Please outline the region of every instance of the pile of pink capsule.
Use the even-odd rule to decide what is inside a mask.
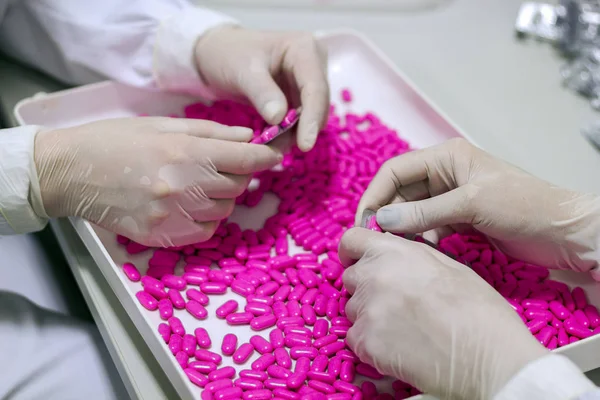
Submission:
[[[282,168],[257,174],[258,187],[241,194],[236,203],[250,207],[257,206],[268,192],[277,196],[280,202],[277,210],[259,230],[242,230],[237,223],[223,221],[210,241],[177,248],[150,249],[122,237],[117,238],[130,254],[153,251],[144,277],[131,262],[123,266],[124,273],[134,282],[141,281],[142,289],[135,295],[143,307],[160,315],[164,321],[157,329],[173,355],[192,383],[204,389],[201,396],[205,400],[258,400],[274,398],[288,400],[401,400],[419,394],[418,390],[401,381],[394,381],[388,393],[379,393],[373,382],[384,378],[374,368],[361,362],[345,343],[345,336],[351,325],[344,312],[349,296],[342,283],[343,268],[336,254],[341,236],[353,223],[358,201],[383,161],[410,150],[409,145],[372,113],[338,115],[332,105],[327,125],[321,132],[314,150],[305,154],[295,148],[283,158]],[[551,349],[593,334],[600,323],[596,309],[586,304],[585,295],[577,288],[571,293],[565,284],[549,280],[544,268],[508,259],[480,237],[454,235],[441,242],[440,249],[465,262],[506,297],[539,340]],[[213,120],[224,124],[251,127],[258,137],[268,126],[254,109],[229,101],[219,101],[210,106],[199,103],[185,107],[185,117]],[[245,325],[257,333],[246,343],[239,343],[235,333],[228,333],[220,343],[212,343],[209,331],[200,325],[209,317],[206,307],[210,301],[220,302],[215,315],[231,326]],[[185,326],[174,314],[175,310],[186,312],[199,321],[197,326]],[[219,296],[232,291],[246,300],[219,300]],[[240,370],[230,366],[221,366],[224,357],[230,357]],[[177,264],[184,264],[182,276],[174,274]],[[343,102],[351,102],[351,93],[342,91]],[[247,361],[258,353],[259,357],[247,367]]]
[[[442,240],[439,246],[441,251],[451,255],[469,266],[479,275],[503,295],[519,315],[530,331],[543,345],[552,350],[600,333],[600,314],[595,306],[588,303],[586,294],[581,287],[576,287],[571,290],[565,283],[549,279],[549,270],[544,267],[530,264],[517,260],[511,260],[498,250],[494,250],[485,237],[454,234]]]

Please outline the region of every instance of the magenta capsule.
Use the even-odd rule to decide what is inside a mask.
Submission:
[[[324,382],[332,385],[336,378],[335,376],[327,372],[309,371],[307,374],[308,379],[311,380],[315,380],[323,382]]]
[[[586,315],[582,310],[578,309],[573,312],[573,316],[578,324],[582,326],[582,327],[589,328],[590,324],[590,322]],[[160,307],[160,301],[159,303],[159,309]]]
[[[262,381],[254,379],[241,378],[234,381],[234,385],[246,391],[251,390],[258,390],[263,388],[264,386],[262,382]]]
[[[296,269],[292,268],[287,268],[285,271],[286,276],[292,285],[296,285],[300,284],[300,281],[298,277],[298,272]]]
[[[576,287],[572,290],[571,294],[577,308],[582,310],[588,305],[587,298],[584,291],[581,287]]]
[[[175,355],[180,351],[182,350],[182,340],[183,342],[182,336],[181,336],[177,334],[172,334],[169,339],[168,346],[173,355]]]
[[[200,320],[203,320],[207,318],[208,314],[208,312],[205,307],[196,301],[194,300],[189,300],[186,304],[186,309],[190,315],[191,314],[194,317]]]
[[[336,377],[340,375],[342,363],[344,362],[341,357],[337,356],[333,357],[329,360],[329,362],[327,372],[332,375]]]
[[[229,388],[233,386],[233,382],[229,379],[221,379],[223,380],[212,381],[206,384],[205,389],[205,391],[213,392],[213,393],[223,389]]]
[[[279,388],[283,388],[284,390],[287,386],[285,380],[281,379],[269,378],[271,379],[267,379],[264,383],[265,387],[272,390]]]
[[[284,342],[286,347],[306,347],[311,346],[311,338],[307,336],[296,334],[287,334]]]
[[[345,344],[343,341],[339,341],[324,346],[319,349],[319,354],[330,356],[345,348]]]
[[[593,329],[597,328],[600,324],[600,314],[596,308],[592,305],[587,305],[583,310],[588,319],[590,323],[590,327]]]
[[[250,323],[254,317],[255,316],[251,313],[247,312],[238,312],[240,313],[235,313],[229,314],[226,318],[227,323],[230,325],[246,325],[250,324]]]
[[[297,373],[292,374],[286,379],[286,383],[287,387],[293,389],[297,389],[303,385],[304,385],[305,381],[306,381],[307,377],[306,373],[299,372],[301,373],[295,372]]]
[[[268,272],[272,279],[280,285],[285,285],[289,284],[289,280],[288,279],[284,274],[280,272],[275,270],[272,270]]]
[[[193,300],[197,302],[203,306],[205,306],[209,304],[209,299],[207,295],[195,289],[190,289],[186,291],[186,295],[188,299]]]
[[[217,369],[217,365],[214,363],[206,361],[193,361],[188,363],[188,368],[193,369],[204,374],[208,374],[213,371]]]
[[[549,304],[549,310],[560,320],[564,320],[570,317],[571,316],[571,312],[561,303],[557,301],[551,301]]]
[[[269,353],[273,352],[273,347],[270,342],[265,339],[261,336],[257,335],[255,335],[250,338],[250,342],[256,351],[260,353],[261,354]]]
[[[266,371],[269,366],[275,363],[275,357],[271,354],[266,354],[262,355],[250,365],[253,370],[260,371]]]
[[[347,393],[343,393],[337,392],[339,393],[329,394],[326,396],[326,400],[352,400],[353,396],[351,394]],[[362,400],[362,393],[357,393],[356,396],[357,396],[357,400]],[[398,400],[400,399],[395,399]]]
[[[158,303],[158,308],[161,319],[166,320],[167,320],[173,316],[173,306],[169,299],[161,299]]]
[[[141,275],[137,268],[136,268],[134,264],[130,263],[124,263],[123,266],[123,271],[126,276],[129,280],[133,282],[137,282],[141,280]]]
[[[143,290],[136,293],[136,297],[141,305],[145,308],[150,311],[155,311],[158,307],[158,302],[153,296]]]
[[[338,316],[339,310],[339,304],[336,298],[330,298],[327,303],[326,310],[326,316],[330,319],[332,319]]]
[[[318,288],[313,288],[308,290],[307,290],[305,294],[301,297],[300,302],[303,305],[310,305],[312,306],[315,302],[317,296],[318,296],[319,292]]]
[[[170,301],[173,307],[180,310],[185,308],[185,301],[180,292],[174,289],[170,289],[167,293]]]
[[[193,356],[196,348],[197,343],[196,340],[195,336],[194,336],[190,334],[187,334],[183,336],[182,345],[182,349],[189,357]]]
[[[280,329],[284,329],[287,326],[304,326],[304,322],[303,318],[299,317],[283,317],[285,318],[280,318],[277,323],[277,327]]]
[[[256,316],[261,316],[267,314],[272,314],[273,311],[271,307],[263,304],[257,303],[247,303],[244,309],[244,311],[249,312]]]
[[[208,275],[205,273],[200,273],[196,272],[186,271],[182,276],[182,277],[186,282],[187,284],[200,286],[202,284],[206,282],[208,282]]]
[[[338,336],[333,334],[330,334],[315,340],[313,343],[313,347],[319,349],[325,346],[329,345],[338,341]]]
[[[224,355],[228,356],[232,356],[235,352],[237,348],[237,344],[238,340],[237,335],[229,333],[231,334],[226,334],[223,339],[221,347],[221,351]]]
[[[266,296],[254,295],[249,295],[247,298],[247,302],[250,303],[259,303],[264,304],[270,306],[272,306],[274,301],[271,297]]]
[[[294,258],[287,255],[279,255],[270,259],[269,262],[272,269],[279,271],[295,266],[297,262]]]
[[[214,381],[220,380],[223,379],[230,379],[234,377],[236,372],[235,368],[234,368],[230,366],[227,366],[210,372],[208,375],[209,380]]]
[[[276,301],[273,305],[273,312],[275,316],[279,319],[288,317],[289,316],[289,312],[287,307],[283,301]]]
[[[251,390],[243,393],[243,399],[246,400],[268,400],[273,398],[272,393],[270,390],[266,389],[262,389],[258,390]]]
[[[337,390],[341,392],[352,394],[356,394],[361,392],[361,389],[347,381],[337,380],[339,381],[337,381],[333,383],[333,387]]]
[[[574,336],[580,339],[584,339],[591,336],[592,332],[588,329],[579,325],[577,322],[572,319],[565,320],[564,326],[565,330],[569,335]]]
[[[224,319],[229,315],[237,311],[238,307],[239,306],[237,301],[233,300],[228,300],[223,304],[219,307],[217,308],[216,312],[216,316],[220,319]]]
[[[300,400],[301,396],[300,394],[281,388],[277,388],[273,390],[273,394],[277,399],[290,400]]]
[[[318,391],[325,394],[332,394],[336,392],[336,389],[331,385],[321,381],[313,380],[309,380],[308,383],[308,387],[309,387]]]
[[[558,345],[561,347],[565,346],[569,344],[569,337],[564,328],[559,328],[558,331],[557,337],[558,339]]]
[[[184,370],[184,371],[189,380],[195,385],[204,388],[207,383],[209,383],[209,382],[208,378],[198,371],[195,370],[190,368],[188,368]]]
[[[197,349],[195,352],[194,357],[199,361],[206,361],[211,362],[218,365],[222,362],[222,356],[218,354],[205,349]]]
[[[158,327],[158,331],[165,343],[168,343],[171,335],[171,330],[170,326],[164,323],[160,323]]]
[[[278,283],[273,281],[271,281],[259,286],[256,290],[256,294],[265,296],[269,296],[274,294],[279,288],[280,287]]]
[[[238,364],[242,364],[246,362],[251,356],[254,351],[254,347],[249,343],[244,343],[236,350],[232,357],[235,363]]]
[[[542,328],[538,334],[537,333],[536,337],[538,340],[543,346],[547,346],[547,345],[555,332],[554,328],[548,326],[543,328]]]
[[[205,328],[196,328],[194,332],[198,346],[202,348],[208,348],[212,345],[211,340],[209,335]]]
[[[227,285],[225,283],[217,282],[205,282],[200,285],[200,289],[201,289],[203,293],[210,294],[223,294],[225,293],[227,289]]]
[[[274,364],[272,365],[271,365],[267,368],[267,372],[270,377],[277,379],[286,379],[292,374],[291,371],[278,365]]]
[[[229,387],[231,388],[227,388],[219,390],[214,393],[214,399],[217,400],[231,400],[239,398],[241,398],[243,391],[241,388],[237,387]]]
[[[345,382],[349,382],[350,383],[354,381],[355,375],[355,371],[354,364],[348,361],[343,361],[341,367],[340,375],[340,379]]]
[[[297,284],[293,289],[288,297],[289,300],[294,300],[299,301],[307,291],[307,288],[302,284]]]
[[[287,304],[288,311],[288,315],[291,317],[300,317],[301,315],[301,311],[299,302],[295,300],[290,300]]]
[[[168,319],[168,323],[172,331],[172,333],[182,336],[186,334],[186,331],[180,319],[176,317],[172,317]]]
[[[165,287],[177,290],[183,290],[186,286],[186,281],[181,277],[175,275],[169,274],[162,276],[161,281]]]
[[[252,259],[246,263],[246,267],[250,269],[256,269],[267,273],[270,271],[270,267],[268,262],[260,260]]]
[[[277,319],[275,315],[271,314],[265,314],[267,315],[260,316],[252,319],[250,322],[251,329],[255,331],[259,331],[275,326]]]
[[[275,240],[275,250],[277,255],[287,255],[288,251],[288,242],[286,237],[281,237]]]
[[[336,289],[327,282],[323,282],[319,287],[319,289],[323,295],[325,295],[328,299],[335,298],[333,299],[338,299],[341,295],[340,291]]]
[[[241,370],[239,374],[241,378],[252,380],[263,381],[267,379],[268,378],[268,374],[267,373],[263,371],[253,370]]]
[[[296,347],[292,347],[290,350],[290,354],[291,358],[296,360],[301,357],[307,357],[312,360],[313,359],[318,355],[319,351],[316,349],[312,347],[302,346],[303,347],[298,346]]]
[[[283,334],[281,330],[279,329],[273,329],[269,334],[269,336],[270,342],[275,349],[282,348],[284,347],[284,342],[285,342]]]
[[[327,335],[329,328],[329,324],[327,320],[325,319],[318,319],[315,323],[313,329],[313,337],[316,339],[322,338],[323,336]]]
[[[291,286],[286,284],[287,285],[284,285],[280,286],[273,296],[273,300],[276,302],[282,302],[286,300],[291,292],[292,289]]]
[[[304,356],[299,358],[298,359],[296,363],[294,372],[297,373],[302,373],[307,374],[310,370],[311,363],[311,359],[307,357]]]
[[[534,334],[539,332],[541,329],[548,325],[548,321],[547,321],[543,319],[536,319],[529,321],[526,325],[530,331],[530,332]]]
[[[301,282],[308,288],[314,288],[318,286],[319,282],[319,278],[313,271],[309,269],[303,268],[304,269],[299,269],[298,274],[298,276]]]
[[[288,369],[290,369],[292,365],[291,359],[287,351],[283,348],[276,348],[273,353],[275,358],[276,363],[281,367]]]
[[[327,368],[329,361],[328,356],[318,355],[313,362],[311,366],[310,371],[317,372],[324,372]],[[310,378],[313,379],[315,378]]]
[[[547,321],[551,321],[553,317],[553,314],[545,309],[535,308],[532,307],[525,310],[523,314],[526,318],[530,320],[535,319],[543,319]]]
[[[375,380],[379,380],[383,378],[383,375],[378,372],[375,368],[367,364],[363,363],[359,363],[355,368],[356,373],[357,373],[368,378],[374,379]]]
[[[329,333],[332,334],[333,334],[341,338],[345,338],[350,328],[351,327],[345,326],[332,326],[330,329]]]

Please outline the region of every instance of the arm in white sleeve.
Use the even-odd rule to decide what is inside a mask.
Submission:
[[[190,0],[114,0],[92,1],[70,0],[22,0],[9,3],[0,27],[0,51],[64,81],[74,84],[87,83],[107,78],[140,87],[178,91],[198,95],[206,94],[206,87],[200,80],[194,61],[194,47],[199,36],[212,27],[226,23],[235,23],[232,19],[214,11],[194,6]]]
[[[561,355],[549,354],[523,367],[521,371],[508,382],[494,398],[495,400],[600,400],[600,394],[597,387],[567,358]]]
[[[45,212],[42,203],[35,164],[33,158],[33,152],[35,136],[41,127],[34,126],[24,126],[17,128],[0,130],[0,235],[17,234],[40,230],[45,226],[48,217]]]

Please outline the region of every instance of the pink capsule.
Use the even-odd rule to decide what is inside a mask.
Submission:
[[[313,359],[318,355],[319,351],[316,349],[312,347],[302,347],[298,346],[296,347],[292,347],[290,350],[290,354],[292,358],[296,360],[301,357],[307,357],[312,360]]]
[[[182,276],[182,277],[186,282],[187,284],[200,286],[202,284],[206,282],[208,282],[208,275],[205,273],[200,273],[196,272],[186,271]]]
[[[288,297],[289,300],[294,300],[299,301],[302,297],[307,291],[307,288],[302,284],[297,284],[299,285],[295,286]]]
[[[288,244],[287,239],[286,237],[282,237],[275,240],[275,250],[277,255],[287,255],[288,251]]]
[[[177,334],[172,334],[169,339],[168,346],[173,355],[177,354],[182,348],[182,340],[183,342],[182,336],[181,336]]]
[[[535,319],[530,321],[526,324],[526,325],[530,331],[530,332],[534,334],[537,333],[548,324],[548,321],[547,321],[543,319]]]
[[[584,339],[591,336],[592,334],[590,330],[577,324],[577,322],[571,319],[565,320],[564,326],[565,330],[569,335],[574,336],[580,339]]]
[[[273,347],[270,342],[265,339],[261,336],[257,335],[255,335],[250,338],[250,342],[256,351],[260,353],[261,354],[269,353],[273,352]]]
[[[377,388],[376,387],[374,383],[370,381],[364,381],[361,385],[361,391],[363,394],[363,398],[366,400],[370,400],[375,398],[378,394]]]
[[[339,341],[324,346],[319,349],[319,353],[325,355],[330,356],[345,348],[345,343],[341,341]]]
[[[336,392],[336,389],[332,386],[331,385],[321,381],[311,380],[308,381],[308,386],[322,393],[328,394],[332,394]]]
[[[199,361],[206,361],[211,362],[218,365],[222,362],[222,357],[218,354],[205,349],[197,349],[195,352],[194,357]]]
[[[209,382],[208,378],[201,373],[193,369],[189,368],[188,368],[184,370],[188,378],[193,384],[202,388],[204,388],[207,383],[209,383]]]
[[[282,379],[281,379],[269,378],[271,379],[267,379],[264,383],[265,387],[272,390],[279,388],[285,389],[287,387],[286,385],[286,381]]]
[[[547,346],[547,345],[552,337],[553,337],[553,333],[555,332],[554,328],[548,326],[543,328],[542,328],[538,334],[536,336],[538,340],[543,346]]]
[[[597,328],[600,324],[600,314],[596,308],[592,305],[588,305],[584,308],[584,312],[588,319],[590,323],[590,327],[593,329]]]
[[[329,362],[327,372],[336,377],[340,375],[341,371],[341,367],[344,361],[343,361],[341,357],[337,356],[333,357],[329,360]]]
[[[250,295],[246,298],[248,303],[259,303],[264,304],[269,306],[273,305],[274,300],[270,297],[266,296],[254,295]]]
[[[254,316],[252,313],[246,312],[237,312],[239,313],[234,313],[227,315],[226,320],[229,325],[249,325],[253,318],[254,320]]]
[[[325,319],[319,319],[315,322],[313,330],[313,337],[316,339],[322,338],[323,336],[327,335],[329,328],[329,324],[327,320]]]
[[[177,309],[184,309],[185,307],[185,301],[180,292],[174,289],[170,289],[167,293],[168,294],[168,298],[170,301],[173,307]]]
[[[217,365],[214,363],[206,361],[193,361],[188,363],[188,368],[195,370],[204,374],[208,374],[213,371],[217,369]]]
[[[283,317],[285,318],[280,318],[277,323],[277,327],[280,329],[284,329],[287,326],[304,326],[304,320],[300,317]]]
[[[291,375],[286,379],[286,384],[288,388],[293,389],[297,389],[301,386],[303,385],[307,378],[307,377],[306,373],[295,373]]]
[[[134,264],[130,263],[124,263],[123,266],[123,271],[129,280],[133,282],[137,282],[141,280],[141,275],[137,268],[136,268]]]
[[[318,371],[314,371],[310,370],[307,374],[308,379],[313,380],[324,382],[332,385],[336,378],[334,375],[327,372]]]
[[[225,293],[227,289],[227,285],[225,283],[215,282],[205,282],[200,285],[200,289],[201,289],[203,293],[210,294],[221,294]]]
[[[173,316],[173,306],[170,300],[166,299],[161,299],[158,303],[158,308],[161,319],[166,320]]]
[[[319,277],[312,271],[308,269],[299,269],[298,274],[298,276],[302,283],[308,288],[312,288],[316,287],[319,283]]]
[[[168,323],[172,331],[172,333],[182,336],[186,334],[186,331],[180,319],[176,317],[172,317],[168,319]]]
[[[209,380],[214,381],[231,378],[236,374],[235,368],[234,368],[230,366],[226,366],[219,369],[215,369],[215,370],[210,372],[208,375]]]
[[[205,307],[196,301],[194,300],[189,300],[186,304],[186,308],[187,312],[196,318],[202,320],[206,319],[208,315],[208,312]]]
[[[327,335],[315,340],[313,343],[313,347],[319,349],[323,347],[338,341],[338,336],[333,334],[329,334],[331,335]]]
[[[281,388],[277,388],[273,390],[274,397],[278,399],[289,400],[300,400],[300,394]]]
[[[311,288],[313,289],[308,289],[302,297],[301,296],[300,303],[303,305],[313,305],[319,293],[319,292],[318,288]]]
[[[266,354],[262,355],[250,365],[253,370],[262,371],[266,371],[269,366],[275,363],[275,357],[271,354]]]
[[[285,285],[280,286],[273,296],[273,300],[277,302],[277,301],[281,301],[282,302],[286,300],[291,292],[292,289],[290,285],[285,284]]]
[[[261,381],[261,382],[267,379],[268,378],[268,374],[267,373],[263,371],[253,370],[241,370],[239,374],[241,378],[254,380]]]
[[[150,311],[155,311],[158,307],[158,301],[152,296],[148,293],[142,290],[136,293],[136,297],[141,305],[145,308]]]
[[[299,357],[296,363],[294,372],[297,373],[308,373],[310,370],[311,363],[311,359],[307,357]]]
[[[190,357],[194,355],[195,349],[197,344],[196,339],[196,337],[190,334],[187,334],[183,336],[182,345],[182,350]]]
[[[356,367],[355,369],[356,373],[357,373],[368,378],[374,379],[375,380],[379,380],[383,378],[383,375],[378,372],[375,368],[367,364],[363,363],[359,363]]]
[[[549,304],[549,310],[560,320],[564,320],[570,317],[571,316],[571,312],[561,303],[557,301],[551,301]]]
[[[268,400],[273,398],[272,393],[270,390],[266,389],[262,389],[258,390],[251,390],[243,393],[243,399],[246,400]]]
[[[530,320],[535,319],[543,319],[547,321],[551,321],[553,317],[552,313],[546,310],[532,307],[525,310],[523,314],[526,318]]]
[[[175,358],[178,363],[182,369],[184,369],[188,367],[188,363],[189,357],[186,353],[185,351],[179,351],[175,356]]]
[[[288,278],[282,273],[276,270],[270,270],[269,273],[272,279],[280,285],[287,285],[289,282]]]
[[[253,330],[259,331],[275,326],[277,319],[274,314],[268,314],[254,318],[250,321],[250,325]]]
[[[278,271],[285,270],[288,268],[293,267],[295,266],[297,262],[293,257],[286,255],[279,255],[270,259],[269,262],[272,268],[273,269]]]
[[[158,327],[158,331],[161,336],[165,342],[166,343],[168,343],[171,335],[171,330],[170,326],[164,323],[160,323]]]
[[[299,302],[295,300],[290,300],[287,304],[288,311],[288,315],[291,317],[300,317],[301,315],[301,311]]]
[[[324,295],[329,299],[338,299],[340,296],[340,291],[331,286],[328,282],[324,282],[319,286],[320,292]]]
[[[162,276],[161,281],[165,287],[177,290],[183,290],[186,286],[186,281],[181,277],[169,274]]]
[[[233,382],[229,379],[222,379],[220,380],[208,382],[205,387],[205,391],[213,392],[213,393],[223,389],[229,388],[233,386]]]
[[[242,364],[246,362],[251,356],[254,351],[254,347],[249,343],[244,343],[236,350],[232,357],[233,359],[236,364]]]
[[[581,310],[583,310],[588,304],[587,299],[585,293],[581,287],[576,287],[572,290],[571,294],[575,303],[576,307]]]
[[[280,379],[286,379],[292,374],[291,371],[278,365],[272,364],[274,365],[270,365],[267,369],[268,374],[273,378]]]
[[[275,358],[276,363],[281,367],[288,369],[291,368],[292,364],[291,359],[287,351],[283,348],[276,348],[273,353]]]
[[[217,317],[220,319],[224,319],[229,315],[237,311],[238,307],[239,306],[237,301],[233,300],[228,300],[223,304],[219,307],[217,308],[216,313]]]
[[[310,337],[298,334],[287,334],[284,341],[286,347],[307,347],[311,345],[311,341]]]
[[[221,347],[221,351],[224,355],[228,356],[232,356],[235,352],[237,348],[238,339],[236,335],[229,333],[231,334],[226,334],[223,339]]]
[[[212,345],[211,340],[209,335],[205,328],[196,328],[194,332],[198,346],[202,348],[208,348]]]
[[[582,327],[589,328],[590,324],[590,322],[585,313],[580,309],[573,311],[573,316],[578,324],[582,326]],[[159,308],[160,306],[160,301],[159,303]]]
[[[186,295],[188,299],[193,300],[204,306],[205,306],[209,304],[209,299],[207,295],[195,289],[190,289],[186,291]]]
[[[356,386],[351,384],[350,381],[346,381],[340,380],[333,383],[333,387],[337,390],[341,392],[343,392],[351,394],[356,394],[361,392],[360,388]]]
[[[298,271],[295,269],[291,268],[287,268],[285,271],[285,273],[288,279],[292,285],[299,285],[300,283],[300,281],[298,277]]]
[[[263,388],[264,386],[261,380],[251,379],[241,378],[234,381],[234,385],[246,391],[251,390],[258,390]]]

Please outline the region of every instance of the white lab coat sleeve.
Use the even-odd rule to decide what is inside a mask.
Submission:
[[[567,358],[561,355],[549,354],[523,367],[521,371],[508,382],[494,398],[494,400],[513,400],[517,399],[538,400],[584,400],[598,399],[598,388]]]
[[[40,230],[45,226],[48,217],[43,207],[40,192],[36,169],[33,157],[35,136],[41,128],[36,126],[25,126],[17,128],[0,130],[0,235],[17,234]]]
[[[216,25],[235,24],[234,20],[217,12],[195,6],[191,0],[112,0],[92,1],[70,0],[21,0],[10,2],[0,27],[0,51],[69,83],[82,84],[108,78],[138,87],[178,91],[201,95],[208,92],[199,77],[194,59],[194,46],[199,36]]]

